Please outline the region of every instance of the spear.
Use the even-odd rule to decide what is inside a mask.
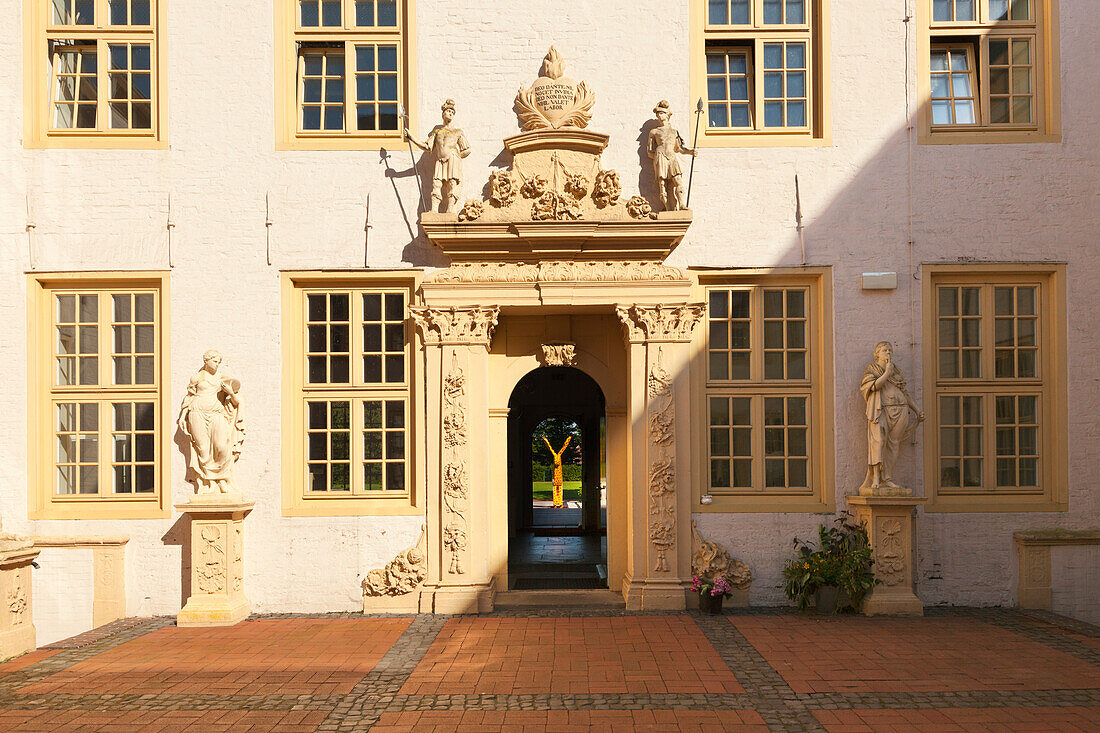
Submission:
[[[419,196],[418,201],[418,214],[423,204],[423,194],[422,185],[416,168],[416,164],[412,141],[409,136],[403,133],[403,136],[408,144],[412,169],[415,179],[417,183]],[[409,117],[407,111],[403,106],[399,104],[399,114],[403,120],[403,129],[408,131]]]
[[[697,145],[701,116],[704,111],[704,103],[701,96],[697,102],[695,113],[696,115],[696,122],[692,149],[697,152]],[[685,208],[690,209],[690,200],[693,176],[694,166],[696,155],[693,153],[689,171],[689,183]]]

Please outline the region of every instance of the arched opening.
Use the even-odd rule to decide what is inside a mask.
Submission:
[[[510,590],[528,590],[607,587],[605,406],[604,395],[597,383],[585,373],[572,367],[543,367],[528,374],[515,386],[509,401],[508,426],[509,565],[508,574]]]

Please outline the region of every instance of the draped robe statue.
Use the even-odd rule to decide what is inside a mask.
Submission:
[[[885,489],[894,492],[905,491],[892,479],[901,442],[910,436],[924,416],[908,393],[904,373],[892,362],[892,345],[884,341],[875,345],[874,360],[867,365],[861,381],[860,391],[866,401],[866,416],[868,423],[868,470],[859,493],[876,492]],[[910,411],[917,414],[917,420],[912,420]]]
[[[209,350],[203,354],[204,366],[190,379],[178,418],[178,426],[191,443],[188,477],[195,482],[198,494],[226,494],[238,492],[234,476],[234,466],[239,457],[244,435],[238,393],[240,382],[223,374],[220,369],[222,356],[217,350]]]

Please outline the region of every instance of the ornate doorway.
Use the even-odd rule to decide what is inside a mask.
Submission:
[[[508,428],[509,587],[516,590],[607,587],[605,431],[605,398],[598,384],[581,370],[570,367],[542,367],[527,374],[514,389],[509,401]],[[564,487],[563,496],[553,498],[554,454],[558,454]]]

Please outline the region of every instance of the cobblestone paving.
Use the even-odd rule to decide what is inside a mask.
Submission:
[[[1047,613],[994,609],[929,609],[925,619],[812,618],[781,609],[739,609],[722,617],[688,613],[634,613],[604,608],[510,609],[481,617],[373,617],[354,614],[259,616],[230,629],[176,629],[172,617],[127,620],[0,664],[0,730],[41,731],[506,731],[730,731],[1100,731],[1100,629]],[[556,676],[569,684],[545,684]]]

